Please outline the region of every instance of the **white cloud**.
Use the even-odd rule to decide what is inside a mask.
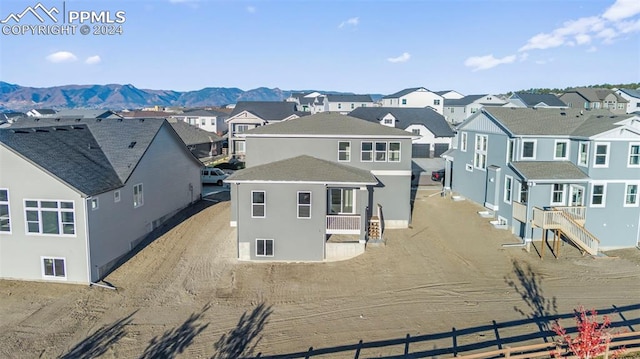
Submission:
[[[346,26],[351,26],[355,27],[358,26],[359,22],[359,17],[352,17],[354,18],[350,18],[347,20],[342,22],[338,27],[338,28],[342,28]]]
[[[404,52],[403,54],[397,57],[389,58],[387,60],[388,62],[395,63],[399,63],[406,62],[410,59],[411,55],[407,52]]]
[[[465,62],[464,65],[472,68],[472,71],[476,71],[489,69],[497,66],[503,64],[507,64],[512,63],[517,60],[517,55],[512,55],[506,56],[502,58],[495,58],[492,54],[484,56],[477,56],[468,58]]]
[[[253,14],[254,13],[256,13],[257,9],[255,6],[247,6],[246,9],[246,11]]]
[[[77,56],[72,53],[67,51],[59,51],[46,56],[46,60],[53,63],[73,62],[77,60]]]
[[[86,59],[85,62],[87,64],[92,65],[101,63],[101,59],[100,56],[96,55],[95,56],[91,56]]]
[[[529,54],[525,52],[526,53],[521,53],[519,56],[519,61],[522,62],[526,61],[528,59],[529,55]]]
[[[591,39],[591,36],[586,34],[579,34],[575,36],[575,40],[577,45],[582,45],[590,43]]]
[[[606,10],[602,16],[605,19],[611,21],[617,21],[629,18],[634,16],[640,14],[640,1],[636,0],[617,0],[613,5]]]
[[[586,51],[590,53],[595,52],[597,51],[597,47],[596,46],[592,46]]]

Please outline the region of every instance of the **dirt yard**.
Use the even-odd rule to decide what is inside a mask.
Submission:
[[[413,341],[407,350],[415,357],[450,357],[465,350],[493,350],[502,345],[543,342],[546,321],[560,315],[566,325],[573,325],[572,312],[579,304],[609,314],[617,329],[640,329],[640,250],[634,249],[609,252],[606,258],[583,257],[569,245],[562,246],[558,260],[547,250],[542,261],[533,249],[529,253],[518,247],[501,246],[518,241],[509,232],[495,229],[475,212],[482,208],[468,201],[456,202],[422,189],[416,197],[412,229],[385,231],[386,247],[367,248],[366,253],[349,261],[311,264],[293,263],[242,263],[235,260],[234,230],[229,227],[229,202],[221,202],[205,208],[194,208],[185,221],[167,231],[106,278],[118,290],[60,284],[0,281],[0,357],[5,358],[231,358],[256,356],[260,352],[262,358],[302,357],[313,346],[314,358],[403,357],[407,335]]]

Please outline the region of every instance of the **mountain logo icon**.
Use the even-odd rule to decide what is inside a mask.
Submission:
[[[19,13],[10,13],[4,20],[0,20],[0,23],[5,24],[12,20],[16,23],[20,23],[21,19],[29,13],[30,13],[43,24],[46,20],[46,17],[57,23],[58,19],[53,14],[59,14],[59,10],[55,7],[50,8],[52,9],[47,9],[42,3],[38,2],[34,7],[29,6]]]

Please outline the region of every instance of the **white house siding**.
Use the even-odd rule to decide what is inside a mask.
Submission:
[[[426,91],[415,91],[398,98],[382,99],[382,107],[398,107],[417,108],[432,107],[437,113],[443,114],[444,104],[444,98],[428,90]],[[403,100],[405,100],[406,104],[403,104]]]
[[[640,98],[634,97],[633,97],[622,91],[619,90],[615,92],[623,98],[629,102],[626,105],[626,112],[627,114],[632,113],[638,111],[640,111]]]
[[[414,129],[420,131],[420,138],[412,140],[414,144],[427,144],[425,143],[434,144],[438,143],[441,144],[447,144],[451,145],[452,138],[448,137],[437,137],[428,129],[423,125],[411,125],[406,128],[406,132],[413,133]]]
[[[91,246],[92,276],[95,279],[111,266],[114,260],[125,254],[150,232],[174,214],[200,198],[201,193],[200,166],[191,156],[184,146],[180,145],[177,137],[166,122],[158,133],[124,187],[120,189],[120,202],[115,202],[113,192],[108,192],[99,196],[99,210],[89,210],[89,222]],[[143,205],[136,209],[133,204],[133,186],[143,183]]]
[[[11,233],[0,232],[0,277],[10,279],[33,280],[45,280],[60,281],[60,279],[48,279],[43,276],[42,257],[57,258],[65,258],[66,276],[65,282],[78,283],[89,283],[86,240],[86,229],[84,201],[80,194],[50,175],[4,147],[0,145],[0,161],[4,170],[0,178],[0,187],[9,191]],[[41,200],[73,201],[74,207],[75,236],[41,235],[27,234],[24,199]]]
[[[244,111],[236,115],[227,119],[226,122],[228,130],[229,146],[229,154],[236,155],[235,141],[244,141],[244,138],[238,138],[236,132],[235,126],[245,124],[249,125],[249,129],[262,125],[266,122],[264,120],[258,117],[247,111]]]

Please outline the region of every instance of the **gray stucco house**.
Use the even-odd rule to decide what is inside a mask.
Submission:
[[[411,218],[410,193],[411,169],[411,146],[412,134],[402,130],[334,113],[321,113],[248,130],[242,134],[246,141],[246,169],[237,172],[226,180],[231,186],[231,226],[237,226],[238,257],[243,260],[294,261],[320,261],[346,257],[363,251],[366,240],[379,237],[383,228],[407,228]]]
[[[559,231],[563,237],[585,252],[596,254],[598,250],[638,246],[640,239],[640,201],[638,192],[640,185],[640,117],[631,115],[614,115],[607,110],[504,108],[486,108],[457,127],[457,148],[444,155],[453,176],[447,174],[447,185],[454,192],[485,206],[496,218],[493,222],[496,226],[510,230],[525,241],[541,239],[549,231]]]
[[[201,194],[200,173],[201,164],[190,152],[168,122],[162,119],[125,120],[121,119],[78,119],[72,122],[59,122],[30,119],[10,128],[0,130],[0,245],[0,278],[45,281],[61,281],[87,284],[101,279],[124,256],[153,230],[178,211],[199,199]]]

